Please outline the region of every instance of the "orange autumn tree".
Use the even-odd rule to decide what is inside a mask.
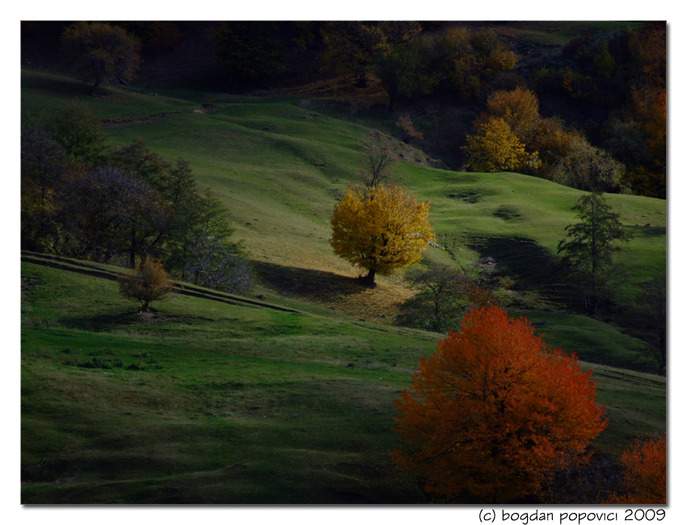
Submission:
[[[508,502],[536,492],[556,468],[582,459],[588,445],[606,426],[605,409],[595,403],[596,389],[590,373],[580,370],[575,355],[570,356],[548,347],[526,319],[510,319],[506,311],[496,307],[474,309],[464,317],[461,332],[452,332],[438,344],[436,353],[422,359],[418,370],[414,372],[412,385],[397,401],[398,414],[396,431],[404,443],[404,449],[393,451],[393,459],[400,469],[417,474],[424,482],[424,490],[447,498],[483,502]]]
[[[638,439],[632,447],[624,452],[621,459],[624,469],[623,477],[621,482],[623,491],[621,495],[615,494],[608,503],[627,504],[631,505],[638,504],[648,505],[667,504],[667,445],[665,436],[656,439],[642,440]]]

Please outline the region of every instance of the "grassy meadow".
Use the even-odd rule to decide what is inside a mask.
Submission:
[[[116,281],[27,262],[21,267],[25,285],[22,316],[22,427],[23,503],[428,503],[414,480],[397,474],[388,455],[399,444],[393,431],[394,401],[409,383],[411,373],[421,356],[431,353],[440,335],[358,321],[336,313],[286,312],[265,307],[232,305],[213,300],[178,295],[157,304],[154,316],[142,317],[117,292]],[[599,454],[617,456],[637,434],[664,430],[666,403],[665,378],[583,362],[594,369],[600,401],[606,405],[611,424],[594,445]],[[612,340],[602,327],[599,332]]]
[[[334,255],[329,245],[331,211],[363,166],[361,142],[371,134],[369,122],[356,114],[331,116],[314,98],[239,97],[195,92],[151,92],[109,87],[101,97],[87,97],[85,85],[56,74],[26,68],[22,72],[22,113],[36,119],[78,101],[104,120],[109,143],[116,147],[140,138],[167,160],[188,159],[199,183],[223,202],[259,280],[253,296],[247,299],[201,291],[195,296],[176,293],[169,300],[153,303],[154,314],[138,315],[135,304],[121,297],[112,278],[119,269],[80,261],[55,260],[24,254],[21,272],[22,503],[427,503],[415,479],[398,475],[388,455],[399,444],[394,433],[395,400],[406,386],[421,357],[432,352],[441,335],[392,325],[401,303],[416,293],[400,273],[380,278],[376,289],[362,289],[354,282],[360,271]],[[398,143],[400,159],[394,166],[395,179],[421,200],[429,200],[439,248],[429,248],[426,259],[467,268],[481,257],[494,257],[524,290],[538,292],[566,225],[575,220],[571,208],[582,192],[537,178],[511,173],[492,174],[452,172],[440,169],[418,149]],[[550,308],[543,304],[512,312],[542,323],[547,343],[578,354],[584,367],[591,367],[611,423],[594,444],[597,454],[617,459],[637,435],[661,432],[666,428],[666,378],[651,374],[643,343],[610,323]],[[627,276],[614,290],[623,302],[633,302],[643,290],[641,283],[666,272],[666,201],[642,197],[609,194],[608,199],[634,237],[621,253]]]

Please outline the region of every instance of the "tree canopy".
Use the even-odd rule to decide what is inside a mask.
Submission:
[[[373,287],[375,274],[388,275],[396,270],[419,262],[427,246],[435,237],[429,218],[429,202],[419,203],[400,186],[389,186],[375,185],[368,191],[351,188],[340,202],[336,205],[331,217],[332,235],[330,243],[335,253],[355,265],[368,270],[365,283]]]
[[[376,56],[395,44],[399,44],[411,40],[420,33],[420,25],[416,22],[391,21],[379,22],[333,21],[324,23],[321,29],[322,38],[325,48],[321,58],[325,67],[339,74],[350,74],[354,76],[359,87],[363,87],[367,85],[369,73],[373,70]]]
[[[667,501],[667,443],[665,435],[654,439],[644,439],[638,438],[632,446],[624,452],[621,459],[623,466],[623,476],[621,482],[621,491],[614,494],[608,503],[630,505],[665,505]]]
[[[525,145],[517,136],[503,118],[491,116],[486,121],[479,124],[475,135],[467,135],[467,143],[463,148],[468,156],[468,163],[473,170],[488,172],[515,171],[524,170],[529,166],[537,163],[537,152],[527,152]]]
[[[480,307],[498,305],[498,301],[487,287],[482,286],[465,272],[454,267],[438,264],[431,264],[427,267],[419,267],[408,272],[406,277],[418,290],[418,294],[405,302],[396,320],[398,324],[426,329],[436,332],[447,333],[451,330],[456,328],[463,314],[472,306]]]
[[[568,237],[558,243],[558,253],[562,253],[564,259],[571,267],[577,282],[582,288],[585,298],[587,310],[592,314],[596,313],[601,297],[613,275],[614,265],[613,254],[619,250],[616,242],[626,242],[631,238],[620,222],[618,213],[614,212],[601,193],[590,193],[582,196],[573,208],[577,212],[578,222],[568,225],[565,229]]]
[[[145,256],[141,261],[135,273],[121,276],[118,281],[120,293],[126,297],[134,299],[140,302],[142,311],[147,311],[150,303],[154,301],[163,299],[171,295],[173,284],[168,278],[165,270],[160,261],[156,260],[149,256]]]
[[[137,140],[114,149],[107,149],[101,121],[78,105],[58,113],[52,120],[25,124],[22,128],[21,155],[22,159],[21,248],[108,263],[112,261],[127,262],[132,269],[143,256],[150,255],[159,258],[168,269],[183,279],[189,278],[198,284],[246,293],[252,285],[252,275],[239,245],[229,239],[232,234],[226,209],[210,192],[200,193],[189,162],[180,158],[172,163],[150,149],[144,140]]]
[[[120,26],[101,22],[85,22],[81,21],[71,25],[63,32],[62,43],[65,54],[72,69],[85,80],[93,81],[90,93],[93,94],[104,81],[111,77],[126,80],[130,80],[140,64],[140,41]]]
[[[584,372],[577,363],[577,357],[547,346],[527,320],[509,318],[507,312],[497,307],[474,309],[464,317],[460,332],[452,332],[438,344],[436,353],[421,360],[419,368],[413,373],[413,383],[397,401],[398,414],[395,430],[404,442],[404,448],[394,452],[393,457],[398,468],[417,474],[424,483],[425,490],[453,500],[480,501],[504,503],[535,493],[556,467],[581,458],[589,444],[606,426],[605,409],[595,403],[596,391],[590,372]]]

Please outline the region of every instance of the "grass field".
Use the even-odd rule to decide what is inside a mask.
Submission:
[[[102,98],[87,97],[84,85],[53,73],[24,69],[22,77],[22,112],[35,118],[77,101],[108,122],[106,130],[111,145],[122,145],[141,137],[167,160],[188,159],[200,184],[212,190],[229,210],[236,239],[242,241],[260,281],[253,297],[239,298],[202,291],[153,304],[155,315],[138,316],[134,305],[118,295],[112,267],[62,259],[55,268],[39,257],[26,257],[22,267],[22,502],[231,503],[409,503],[426,501],[414,480],[398,476],[388,456],[398,442],[393,432],[394,400],[406,386],[421,357],[432,352],[441,335],[391,325],[400,304],[415,293],[400,273],[379,279],[379,287],[367,291],[354,284],[359,271],[334,255],[329,246],[329,213],[363,165],[360,141],[370,135],[370,121],[362,115],[330,116],[314,99],[239,97],[195,92],[151,93],[108,87]],[[420,199],[428,200],[441,249],[429,249],[426,260],[467,267],[483,256],[494,257],[523,289],[538,291],[565,227],[575,218],[571,209],[581,192],[520,174],[461,173],[435,169],[420,150],[398,145],[404,157],[394,165],[395,178]],[[579,354],[585,366],[594,368],[601,402],[606,404],[611,423],[595,444],[598,453],[617,458],[637,434],[661,432],[666,428],[666,378],[636,371],[649,367],[643,343],[608,323],[556,310],[541,308],[512,312],[546,324],[546,342]],[[621,252],[628,277],[615,289],[620,301],[632,302],[642,290],[641,282],[666,272],[666,201],[614,194],[607,198],[636,237]]]
[[[345,120],[317,111],[317,102],[303,99],[270,99],[194,93],[195,99],[171,98],[113,88],[97,100],[86,95],[83,84],[42,71],[24,70],[22,110],[26,115],[38,116],[65,106],[65,98],[83,105],[112,124],[105,129],[112,145],[121,145],[142,138],[166,159],[187,158],[200,184],[212,190],[231,213],[236,240],[243,240],[253,261],[292,275],[313,270],[335,276],[355,277],[361,272],[335,256],[329,245],[331,210],[361,169],[364,158],[360,142],[371,135],[367,120],[353,116]],[[507,253],[512,242],[531,241],[536,250],[551,254],[565,234],[564,227],[575,219],[571,208],[582,192],[528,176],[508,173],[496,174],[461,173],[429,168],[421,151],[399,144],[402,160],[394,165],[396,181],[407,186],[418,199],[431,201],[431,216],[443,248],[456,248],[449,251],[429,250],[428,260],[455,262],[464,268],[484,255],[485,239],[492,248],[502,245]],[[609,195],[609,200],[635,238],[621,253],[629,275],[616,290],[623,301],[631,301],[643,290],[638,284],[666,271],[666,201],[623,195]],[[400,274],[381,280],[382,286],[366,303],[379,301],[374,311],[392,311],[413,292],[404,287]],[[380,322],[347,300],[338,302],[343,311]],[[193,112],[208,103],[215,109],[211,113]]]
[[[232,305],[214,300],[177,295],[155,304],[155,314],[141,318],[132,304],[117,294],[116,281],[26,262],[21,270],[25,285],[22,307],[22,502],[27,503],[400,503],[427,502],[412,479],[398,476],[388,455],[398,444],[393,431],[394,401],[410,381],[410,374],[422,356],[431,353],[440,335],[361,322],[333,313],[284,312],[265,307]],[[638,433],[651,433],[665,429],[665,378],[593,364],[601,403],[606,404],[611,423],[595,445],[599,453],[617,456]]]

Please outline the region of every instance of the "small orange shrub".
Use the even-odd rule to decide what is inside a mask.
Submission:
[[[402,140],[407,143],[414,141],[420,141],[424,139],[422,133],[415,128],[413,123],[410,118],[406,115],[401,115],[395,124],[399,130],[401,134]]]
[[[667,445],[665,437],[655,439],[643,440],[638,439],[632,447],[624,452],[622,456],[622,461],[624,468],[624,473],[622,481],[623,495],[615,494],[608,503],[631,504],[667,504]]]
[[[168,278],[165,270],[160,262],[147,255],[140,263],[136,273],[122,276],[118,280],[120,293],[125,296],[140,301],[142,311],[147,311],[150,302],[166,298],[172,291],[172,283]]]

